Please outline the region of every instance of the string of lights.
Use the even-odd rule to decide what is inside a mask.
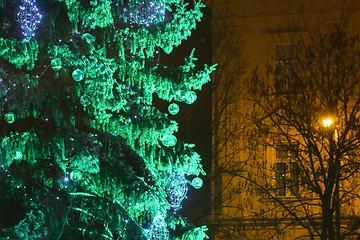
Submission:
[[[35,0],[22,0],[22,5],[20,5],[20,9],[17,15],[19,23],[20,23],[22,30],[23,35],[27,40],[35,36],[35,31],[42,18],[42,16],[37,8]]]
[[[163,0],[153,0],[149,1],[145,0],[130,0],[128,3],[127,7],[124,8],[124,11],[130,22],[133,23],[140,25],[148,26],[156,24],[165,20],[165,4]]]

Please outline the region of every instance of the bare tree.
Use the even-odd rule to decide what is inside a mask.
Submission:
[[[264,168],[256,169],[257,175],[250,171],[248,179],[260,194],[262,201],[262,218],[273,226],[276,234],[297,229],[297,239],[360,239],[360,210],[359,206],[360,180],[360,134],[360,60],[359,39],[336,27],[333,31],[326,33],[313,33],[308,39],[297,42],[293,60],[278,58],[276,66],[269,66],[268,77],[256,85],[257,92],[254,96],[253,122],[256,126],[255,134],[262,143],[265,149],[272,149],[276,154],[275,158],[285,160],[272,162],[268,161],[267,153],[263,155]]]

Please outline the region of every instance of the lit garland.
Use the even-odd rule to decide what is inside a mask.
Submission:
[[[18,188],[23,188],[25,191],[26,187],[24,186],[20,183],[19,184],[17,180],[16,182],[16,180],[12,175],[8,168],[4,165],[1,165],[0,168],[0,170],[6,173],[7,177],[10,177],[11,179],[11,183],[15,185],[16,187],[16,188],[20,189]]]
[[[140,0],[130,0],[127,7],[123,9],[125,10],[124,11],[131,23],[135,23],[141,25],[150,26],[151,24],[155,24],[164,21],[165,17],[165,5],[163,0],[154,0],[150,1]]]
[[[28,197],[30,201],[34,201],[33,200],[26,192],[26,186],[24,186],[21,184],[19,184],[11,174],[8,168],[3,165],[2,164],[1,168],[7,175],[7,176],[12,178],[11,183],[15,184],[19,190],[21,187],[22,189],[25,193],[24,192],[24,196]],[[71,194],[70,197],[70,202],[68,207],[66,213],[61,229],[61,230],[57,238],[59,240],[64,231],[64,228],[67,222],[69,215],[71,208],[72,210],[72,206],[73,198]],[[64,183],[66,184],[62,186],[65,187],[66,190],[67,186],[69,180],[66,176],[63,180]],[[46,236],[47,235],[47,231],[45,227],[45,230],[43,234]],[[60,200],[60,196],[56,196],[56,200]],[[29,215],[33,214],[30,211],[30,214],[28,212],[27,215]],[[7,239],[10,239],[10,237],[7,237]],[[60,189],[57,190],[60,192]],[[38,211],[41,213],[38,209],[37,211]],[[21,223],[22,222],[18,223],[21,224]]]
[[[188,190],[187,181],[184,176],[176,173],[172,173],[168,184],[166,188],[170,201],[172,207],[175,211],[181,209],[181,204],[183,200],[186,196]]]
[[[166,225],[164,217],[161,215],[157,215],[153,220],[151,225],[147,232],[148,236],[148,240],[168,240],[169,238],[169,232],[167,228],[166,229]]]
[[[17,16],[22,28],[25,39],[28,39],[35,36],[35,31],[42,17],[36,5],[35,4],[35,0],[23,0],[18,13]]]

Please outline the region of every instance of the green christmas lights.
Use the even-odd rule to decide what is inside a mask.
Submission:
[[[85,75],[82,70],[78,69],[75,69],[72,73],[72,77],[75,81],[79,82],[83,80],[85,76]]]
[[[80,97],[80,102],[82,106],[87,107],[91,104],[91,99],[88,95],[84,95]]]
[[[198,189],[202,187],[203,185],[203,180],[201,178],[197,177],[195,177],[192,181],[192,186],[196,189]]]
[[[175,115],[179,112],[179,106],[175,103],[173,103],[169,105],[168,110],[170,114]]]
[[[177,141],[177,138],[173,135],[166,135],[162,137],[161,140],[162,144],[167,147],[171,147],[176,145]]]
[[[77,170],[73,170],[70,174],[70,178],[73,182],[77,182],[81,181],[82,177],[82,175],[81,171]]]
[[[58,70],[62,69],[62,63],[60,59],[56,58],[52,60],[51,63],[51,68],[55,71],[60,71]]]
[[[19,150],[15,150],[13,158],[16,160],[20,160],[22,157],[22,152]]]
[[[202,16],[201,9],[204,5],[196,1],[192,7],[186,7],[181,0],[125,1],[110,1],[51,0],[39,2],[39,9],[46,9],[46,3],[62,11],[50,11],[33,37],[21,42],[11,35],[0,33],[0,56],[6,63],[0,67],[1,114],[6,124],[0,125],[0,157],[5,181],[1,182],[0,189],[7,189],[6,193],[0,195],[0,201],[10,196],[20,203],[19,209],[24,209],[19,222],[12,226],[7,226],[0,231],[0,238],[21,239],[70,239],[80,235],[83,239],[205,239],[206,227],[195,227],[173,211],[181,208],[181,203],[185,199],[189,182],[187,178],[193,179],[192,185],[196,188],[200,187],[200,180],[195,181],[200,174],[205,175],[200,157],[193,149],[193,145],[185,143],[175,137],[178,127],[177,122],[168,118],[167,114],[160,111],[153,105],[153,93],[168,102],[177,101],[194,102],[197,96],[188,92],[201,89],[202,85],[210,81],[210,75],[215,66],[206,66],[201,70],[195,70],[194,50],[185,60],[185,65],[178,67],[165,66],[158,60],[159,48],[168,53],[189,36]],[[170,114],[177,114],[180,108],[173,102],[168,109]],[[1,11],[8,11],[8,4],[0,5]]]
[[[10,124],[14,123],[16,118],[15,114],[11,112],[9,112],[5,114],[4,118],[7,123]]]
[[[196,93],[194,91],[190,91],[186,93],[185,96],[185,103],[190,104],[194,103],[196,101],[197,97]]]

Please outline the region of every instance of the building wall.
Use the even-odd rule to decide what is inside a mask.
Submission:
[[[274,54],[273,41],[274,43],[273,35],[284,35],[289,32],[307,32],[318,28],[323,29],[331,28],[335,24],[339,24],[343,21],[348,21],[348,28],[351,33],[358,34],[360,30],[359,26],[360,22],[360,2],[355,0],[351,1],[327,0],[329,1],[320,0],[316,1],[304,0],[232,0],[214,0],[210,5],[213,10],[213,34],[217,34],[216,27],[223,25],[220,23],[229,19],[232,23],[230,31],[234,31],[246,39],[246,51],[251,68],[257,66],[263,69],[267,62]]]
[[[344,24],[351,34],[360,34],[360,1],[352,0],[345,1],[327,0],[217,0],[210,0],[206,3],[212,10],[213,54],[213,62],[219,62],[218,73],[214,74],[213,81],[216,81],[213,94],[213,121],[216,129],[213,135],[213,151],[214,155],[213,166],[212,198],[213,204],[212,221],[226,230],[226,236],[222,235],[221,227],[216,230],[212,239],[271,239],[273,232],[271,222],[255,218],[253,213],[266,211],[272,206],[261,197],[261,193],[255,192],[245,186],[242,179],[241,172],[236,173],[236,177],[230,174],[218,172],[223,167],[229,169],[235,169],[252,165],[253,168],[268,167],[275,161],[275,150],[265,146],[258,146],[255,150],[248,146],[245,139],[240,135],[246,133],[246,129],[235,133],[234,128],[238,128],[242,117],[252,111],[252,106],[242,99],[230,101],[225,108],[222,97],[225,93],[230,95],[245,94],[246,83],[250,78],[253,71],[256,67],[261,78],[266,75],[267,63],[274,64],[275,46],[279,44],[295,43],[298,39],[290,37],[289,33],[297,33],[299,37],[306,39],[309,32],[318,29],[322,31],[330,30],[335,24],[340,25]],[[293,230],[276,239],[294,239],[296,235],[301,235],[301,228]],[[234,51],[242,51],[237,54],[228,54],[235,59],[228,60],[224,52],[228,51],[226,46]],[[242,68],[241,74],[237,75],[231,74],[232,70]],[[245,56],[247,63],[240,66]],[[229,45],[221,44],[222,41],[229,41]],[[230,94],[224,88],[229,88],[230,81]],[[232,138],[227,138],[229,134],[233,134]],[[255,170],[254,175],[259,174]],[[220,198],[213,198],[220,195]],[[224,147],[216,147],[220,145]],[[216,177],[218,173],[220,177]]]

